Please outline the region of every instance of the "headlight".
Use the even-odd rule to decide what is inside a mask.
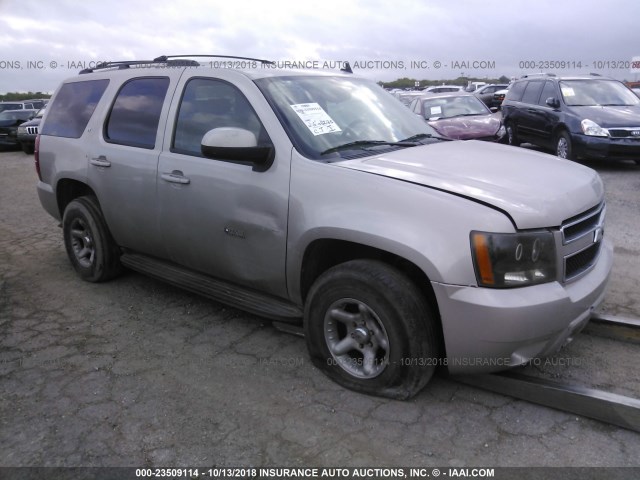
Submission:
[[[26,127],[19,126],[17,130],[18,134],[26,134],[27,132],[27,131]]]
[[[505,135],[506,134],[506,130],[504,126],[505,125],[501,125],[499,129],[496,134],[496,136],[501,137]]]
[[[594,136],[602,136],[606,137],[610,135],[607,130],[601,127],[596,123],[588,119],[584,119],[581,123],[582,130],[585,135]]]
[[[477,281],[479,286],[498,288],[506,288],[526,286],[554,281],[556,277],[556,266],[555,243],[552,233],[545,231],[516,233],[512,234],[479,232],[475,231],[470,235],[472,253]]]

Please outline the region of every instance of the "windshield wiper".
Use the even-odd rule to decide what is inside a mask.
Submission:
[[[418,143],[409,141],[408,139],[398,142],[387,141],[381,140],[359,140],[346,143],[345,144],[330,148],[320,153],[320,155],[323,155],[343,150],[354,149],[359,148],[364,149],[367,147],[383,145],[388,146],[411,147],[419,145]]]
[[[430,139],[444,141],[449,141],[450,139],[444,137],[439,135],[428,134],[422,133],[418,133],[420,134],[417,134],[402,140],[401,142],[418,142],[421,140],[426,139]],[[419,144],[423,145],[426,143],[420,143]]]

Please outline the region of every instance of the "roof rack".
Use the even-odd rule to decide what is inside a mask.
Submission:
[[[556,77],[556,74],[552,73],[549,73],[541,72],[539,73],[535,73],[523,75],[521,78],[527,78],[535,76],[543,76]]]
[[[275,62],[268,60],[248,57],[225,55],[219,55],[196,54],[192,55],[177,55],[165,56],[167,55],[160,56],[154,59],[154,61],[161,62],[166,62],[171,60],[169,59],[189,57],[206,58],[224,58],[244,60],[253,61],[259,62],[263,64],[275,64]]]
[[[95,72],[93,71],[110,68],[126,69],[138,65],[149,65],[161,63],[176,67],[185,66],[201,66],[196,60],[161,60],[156,59],[152,60],[117,61],[105,62],[97,63],[95,67],[83,69],[78,74],[85,74]]]

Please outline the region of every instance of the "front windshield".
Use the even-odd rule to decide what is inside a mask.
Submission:
[[[610,80],[591,80],[568,80],[560,82],[560,87],[563,98],[565,102],[568,106],[631,106],[640,104],[640,99],[632,93],[629,89],[619,82]]]
[[[474,96],[449,96],[443,97],[427,98],[423,100],[423,108],[425,119],[432,120],[462,116],[486,115],[491,113],[483,103]]]
[[[394,146],[388,144],[395,142],[416,142],[429,138],[441,138],[433,129],[375,83],[363,79],[325,76],[290,76],[259,79],[256,83],[276,112],[292,142],[299,151],[309,158],[333,161],[358,155],[377,153],[384,143],[386,148],[404,148],[407,144]]]

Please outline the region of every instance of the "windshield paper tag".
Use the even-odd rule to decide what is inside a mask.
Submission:
[[[567,97],[568,96],[575,96],[575,92],[574,92],[573,88],[567,87],[561,87],[561,91],[563,95],[563,96]]]
[[[292,109],[294,110],[314,136],[342,131],[334,121],[324,110],[318,103],[307,103],[303,104],[299,104],[291,105]]]
[[[430,108],[431,115],[438,115],[442,113],[442,111],[441,106],[435,106]]]

